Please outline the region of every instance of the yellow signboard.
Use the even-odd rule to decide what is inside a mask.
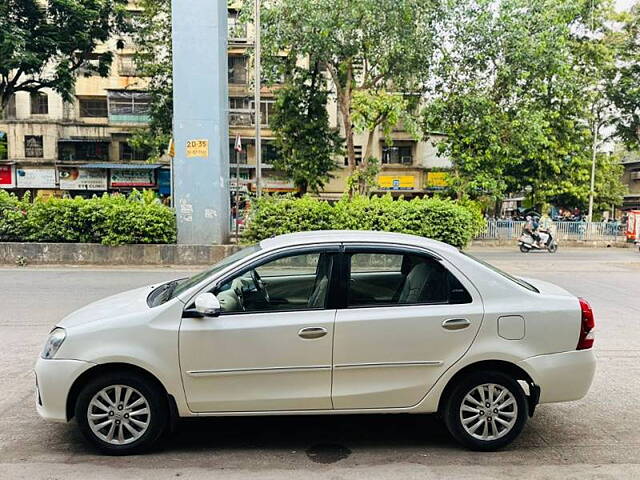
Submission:
[[[379,188],[385,190],[413,190],[415,187],[415,176],[378,176],[378,182]]]
[[[208,140],[204,139],[198,140],[191,140],[187,141],[186,146],[186,155],[188,158],[199,157],[208,157]]]
[[[427,184],[428,188],[432,188],[439,189],[444,188],[448,186],[447,181],[447,172],[429,172],[427,178]]]

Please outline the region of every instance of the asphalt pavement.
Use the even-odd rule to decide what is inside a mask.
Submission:
[[[99,298],[135,287],[195,273],[177,268],[129,268],[125,269],[56,267],[0,268],[0,479],[162,479],[166,478],[285,479],[356,479],[367,478],[420,479],[443,478],[470,479],[537,478],[541,479],[640,478],[640,311],[640,253],[635,249],[589,249],[561,250],[556,254],[537,253],[523,254],[514,249],[475,249],[470,252],[514,274],[551,281],[591,301],[597,321],[596,347],[598,370],[590,394],[579,402],[540,406],[519,439],[507,449],[493,453],[468,452],[457,445],[435,417],[426,415],[369,415],[365,416],[230,418],[183,421],[156,452],[142,456],[108,457],[98,455],[82,440],[74,424],[52,424],[42,421],[35,412],[32,367],[48,332],[57,321],[71,311]]]

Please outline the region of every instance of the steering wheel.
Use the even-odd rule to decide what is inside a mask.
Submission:
[[[265,282],[261,278],[257,271],[254,268],[251,272],[251,276],[257,291],[263,295],[264,299],[268,303],[270,303],[270,299]]]

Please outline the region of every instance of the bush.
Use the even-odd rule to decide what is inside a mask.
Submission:
[[[388,231],[412,234],[445,242],[460,248],[465,246],[485,228],[485,222],[479,209],[473,204],[462,205],[448,199],[426,198],[418,198],[408,201],[403,199],[395,200],[389,195],[379,197],[357,196],[350,200],[345,197],[333,206],[326,202],[307,197],[297,199],[290,196],[282,197],[272,197],[266,196],[256,202],[255,207],[243,237],[249,241],[256,241],[280,234],[303,231],[331,229],[346,230],[367,230]]]
[[[176,238],[176,224],[174,212],[157,201],[153,195],[134,191],[129,197],[120,195],[96,197],[85,199],[81,197],[37,199],[32,204],[27,197],[21,200],[14,195],[0,190],[0,241],[12,241],[101,243],[107,245],[117,245],[137,243],[173,243]]]

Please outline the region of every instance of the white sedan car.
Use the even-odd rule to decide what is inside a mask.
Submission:
[[[44,419],[65,422],[75,418],[86,438],[106,454],[125,454],[148,449],[177,418],[208,416],[383,413],[439,413],[453,436],[462,444],[476,450],[493,450],[509,444],[519,435],[537,404],[578,400],[588,392],[596,367],[592,349],[594,320],[589,303],[550,283],[513,277],[440,242],[414,236],[380,232],[326,231],[282,235],[241,250],[194,277],[133,290],[93,303],[69,315],[53,329],[36,364],[37,410]]]

